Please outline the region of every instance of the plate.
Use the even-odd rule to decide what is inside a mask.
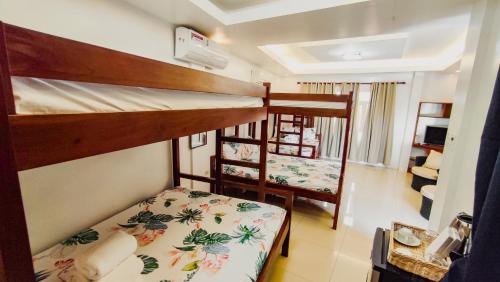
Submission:
[[[412,247],[417,247],[421,245],[421,240],[414,235],[406,236],[400,235],[399,230],[395,232],[394,233],[394,239],[398,242],[405,245]]]

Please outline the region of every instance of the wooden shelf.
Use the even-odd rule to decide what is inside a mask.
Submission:
[[[444,148],[444,146],[440,145],[427,144],[419,143],[414,143],[412,146],[415,148],[420,148],[426,150],[434,150],[442,153]]]

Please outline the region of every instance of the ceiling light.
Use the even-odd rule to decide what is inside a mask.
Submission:
[[[347,61],[355,60],[359,60],[363,59],[361,52],[357,51],[356,52],[352,52],[343,54],[342,56],[344,60],[349,60]]]

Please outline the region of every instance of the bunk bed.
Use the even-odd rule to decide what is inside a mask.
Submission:
[[[344,133],[344,144],[341,160],[311,159],[273,154],[268,154],[267,160],[266,187],[293,192],[295,196],[303,197],[328,202],[335,204],[332,228],[336,229],[337,225],[346,165],[352,100],[352,94],[345,95],[302,94],[288,93],[271,93],[268,114],[280,114],[343,118],[346,119],[346,129]],[[230,143],[236,139],[226,138],[220,140],[224,150],[216,152],[214,158],[223,158],[225,166],[223,178],[227,180],[228,186],[245,189],[245,185],[256,183],[257,179],[256,169],[238,166],[238,161],[255,162],[258,154],[263,154],[259,147],[246,144]],[[270,84],[266,83],[266,87],[270,88]]]
[[[6,24],[0,22],[0,194],[0,227],[0,281],[65,281],[73,266],[74,257],[116,230],[123,230],[135,236],[140,246],[136,253],[144,262],[142,281],[160,281],[168,278],[196,281],[221,281],[228,277],[244,280],[265,281],[279,252],[287,257],[293,194],[275,189],[264,189],[266,154],[261,154],[260,161],[262,169],[257,183],[252,186],[258,193],[260,202],[252,202],[180,187],[180,178],[211,183],[219,192],[224,181],[220,170],[213,178],[183,173],[180,169],[179,137],[216,129],[219,140],[223,128],[245,123],[260,122],[267,129],[267,92],[264,87],[100,47],[37,32]],[[92,227],[87,229],[41,253],[32,255],[31,251],[18,174],[21,171],[168,140],[172,140],[173,186]],[[192,95],[218,96],[211,105],[188,106],[166,98],[162,94],[176,96],[181,100]],[[267,194],[284,198],[286,209],[264,203]],[[261,134],[265,139],[252,141],[255,146],[267,145],[267,131]],[[33,102],[41,97],[43,107],[37,107]],[[214,264],[219,276],[210,270]],[[247,237],[250,231],[259,235]],[[205,261],[212,256],[215,261]]]
[[[290,156],[294,156],[308,158],[318,158],[320,154],[321,135],[316,133],[314,126],[314,117],[301,115],[292,115],[274,114],[274,120],[276,125],[273,129],[273,137],[269,139],[268,151],[279,155]],[[293,119],[285,119],[285,117],[290,117]]]

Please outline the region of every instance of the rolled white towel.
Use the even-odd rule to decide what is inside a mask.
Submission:
[[[75,258],[75,269],[90,280],[99,280],[111,272],[132,255],[134,254],[137,248],[137,240],[132,236],[122,231],[118,231],[92,248],[85,252]]]
[[[142,282],[142,277],[141,273],[143,269],[144,265],[141,259],[134,255],[132,255],[126,259],[112,271],[100,279],[96,280],[91,280],[87,278],[81,273],[76,268],[68,282],[91,282],[89,281],[98,282]]]

